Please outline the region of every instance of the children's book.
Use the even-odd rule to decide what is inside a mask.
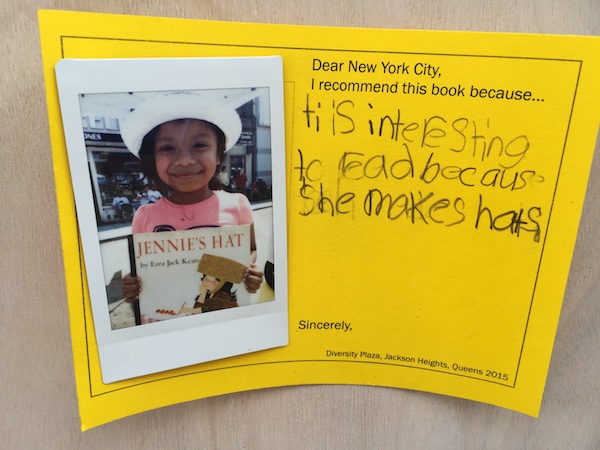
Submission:
[[[139,295],[139,306],[141,316],[149,320],[164,320],[231,308],[250,305],[250,294],[242,284],[246,268],[250,263],[250,226],[228,226],[221,227],[197,228],[190,230],[156,233],[142,233],[133,235],[133,250],[136,274],[140,278],[144,288]]]

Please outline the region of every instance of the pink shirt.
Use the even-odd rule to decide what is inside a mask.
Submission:
[[[253,223],[252,209],[248,200],[244,195],[217,190],[211,197],[199,203],[188,205],[181,205],[173,203],[164,197],[157,202],[142,206],[136,211],[132,223],[132,234],[142,233],[183,230],[200,227],[213,226],[244,225]]]

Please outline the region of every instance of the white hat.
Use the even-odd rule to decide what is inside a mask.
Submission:
[[[233,147],[239,139],[242,130],[241,119],[233,106],[220,99],[215,99],[198,93],[187,91],[172,91],[158,94],[142,103],[120,122],[121,136],[126,146],[134,155],[138,157],[144,137],[157,126],[163,123],[179,119],[197,119],[212,123],[223,131],[225,138],[225,152]]]

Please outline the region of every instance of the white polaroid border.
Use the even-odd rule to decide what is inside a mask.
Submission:
[[[287,304],[287,253],[283,73],[281,57],[217,58],[115,59],[64,59],[56,65],[57,84],[84,256],[103,381],[108,383],[285,345],[289,343]],[[111,328],[96,216],[79,99],[82,94],[96,94],[193,90],[235,89],[236,88],[268,88],[270,103],[273,225],[274,260],[277,266],[275,300],[226,310],[115,330]]]

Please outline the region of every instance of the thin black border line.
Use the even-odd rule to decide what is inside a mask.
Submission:
[[[204,370],[169,376],[154,380],[148,380],[132,386],[125,386],[91,396],[94,398],[131,388],[184,377],[230,369],[241,369],[251,367],[296,363],[300,364],[307,363],[337,363],[360,364],[380,365],[392,368],[403,368],[414,369],[471,379],[497,385],[502,387],[513,388],[513,386],[501,383],[492,379],[484,379],[472,376],[438,370],[432,368],[422,367],[417,367],[404,364],[399,364],[380,362],[365,361],[347,360],[308,359],[304,360],[288,360],[256,363],[244,364]],[[339,384],[362,385],[354,383],[334,383]],[[284,384],[272,387],[286,386]],[[299,383],[300,386],[307,383]],[[382,387],[391,387],[389,386],[379,386]],[[242,390],[234,392],[241,392]]]
[[[83,317],[83,322],[85,333],[85,345],[87,358],[88,376],[88,384],[91,398],[94,398],[91,376],[91,364],[88,331],[87,311],[84,292],[85,282],[83,275],[84,273],[84,259],[82,256],[83,251],[82,248],[81,236],[77,212],[75,202],[72,203],[75,208],[76,229],[80,276],[80,283]],[[75,374],[77,371],[75,367]]]
[[[245,44],[233,44],[173,41],[121,38],[109,38],[85,36],[60,35],[61,57],[65,57],[64,40],[69,39],[116,41],[129,42],[139,42],[192,45],[224,47],[263,48],[273,49],[323,51],[354,53],[398,54],[478,58],[509,59],[579,63],[579,71],[575,86],[570,114],[564,141],[553,195],[543,243],[528,312],[523,333],[523,338],[515,371],[514,382],[512,386],[491,382],[515,389],[524,348],[527,332],[532,310],[547,237],[549,232],[551,218],[563,164],[572,118],[575,103],[580,79],[583,61],[576,59],[548,58],[494,55],[479,55],[396,51],[359,50],[355,49],[334,49],[302,47],[264,46]],[[436,372],[464,377],[486,382],[490,381],[464,375],[432,370]],[[86,322],[86,343],[88,358],[88,370],[89,368],[89,348]],[[88,371],[91,392],[92,388],[91,371]],[[125,388],[120,388],[97,395],[102,395]],[[128,387],[135,387],[146,383],[139,383]],[[153,381],[168,380],[168,377]],[[413,368],[411,365],[406,368]]]
[[[181,41],[152,40],[146,39],[120,38],[81,36],[61,35],[61,54],[64,59],[64,51],[63,40],[70,39],[112,41],[135,42],[168,44],[191,45],[226,47],[256,48],[263,49],[273,49],[313,51],[347,52],[351,53],[396,54],[459,57],[486,58],[515,59],[568,62],[581,62],[581,60],[573,59],[516,56],[498,55],[480,55],[453,53],[413,52],[405,51],[354,49],[326,48],[308,47],[281,46],[265,45],[234,44],[203,42]]]

